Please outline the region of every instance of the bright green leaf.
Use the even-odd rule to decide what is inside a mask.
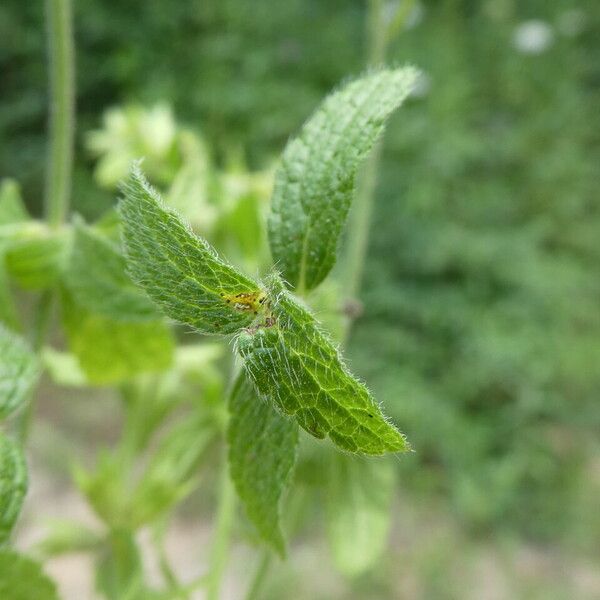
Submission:
[[[45,558],[54,557],[70,553],[95,551],[102,545],[104,532],[93,529],[84,524],[67,519],[52,519],[46,523],[47,531],[42,541],[36,544],[36,554],[41,555]]]
[[[46,372],[57,385],[68,387],[84,387],[88,385],[87,377],[82,369],[76,356],[70,353],[59,351],[51,347],[47,347],[43,350],[41,358]]]
[[[147,183],[138,166],[134,166],[130,177],[123,189],[120,211],[123,219],[123,237],[128,267],[133,279],[145,289],[147,293],[170,317],[188,324],[205,333],[231,333],[249,325],[260,308],[259,301],[262,297],[262,292],[256,283],[219,258],[207,242],[195,235],[176,214],[166,207],[155,190]]]
[[[168,368],[172,361],[174,346],[173,336],[168,326],[162,320],[133,322],[116,321],[104,316],[90,313],[78,305],[64,293],[63,298],[63,318],[71,352],[78,358],[81,368],[85,373],[90,384],[104,385],[118,383],[140,373],[162,371]]]
[[[329,457],[329,470],[325,492],[327,515],[326,524],[328,536],[335,564],[342,573],[349,576],[357,576],[374,566],[384,551],[389,535],[391,520],[391,510],[395,481],[395,465],[389,460],[363,460],[350,456],[332,453]]]
[[[270,404],[258,397],[250,382],[242,375],[238,379],[230,397],[229,405],[230,417],[228,429],[229,457],[231,476],[248,515],[265,541],[270,544],[283,556],[285,544],[280,525],[280,504],[282,496],[288,486],[296,458],[296,450],[298,439],[298,429],[295,422],[278,414]]]
[[[39,372],[37,359],[21,337],[0,325],[0,419],[5,418],[25,402],[30,391],[37,380]]]
[[[14,301],[11,292],[8,274],[5,266],[5,262],[3,242],[0,241],[0,324],[4,324],[14,329],[18,328],[18,319]]]
[[[21,233],[10,241],[6,249],[5,257],[7,271],[17,282],[22,287],[28,289],[41,289],[46,288],[54,284],[63,270],[67,254],[67,236],[65,231],[54,231],[33,222],[23,229]]]
[[[295,300],[277,277],[271,277],[268,286],[272,315],[266,319],[264,325],[245,330],[238,335],[236,342],[237,350],[243,359],[246,372],[262,397],[272,400],[283,413],[294,416],[303,428],[317,438],[329,437],[340,448],[352,452],[374,455],[407,450],[409,447],[403,435],[386,420],[366,387],[347,370],[338,351],[320,330],[313,315]]]
[[[21,449],[4,434],[0,433],[0,545],[8,539],[20,512],[28,486],[27,467]],[[0,594],[0,599],[5,597]]]
[[[9,179],[3,179],[0,185],[0,225],[4,225],[23,222],[30,219],[22,199],[19,186],[16,181]]]
[[[393,70],[385,69],[372,72],[348,84],[329,96],[304,126],[299,136],[287,145],[276,175],[270,216],[268,222],[270,246],[275,263],[291,286],[305,291],[316,287],[326,276],[334,264],[340,237],[352,200],[355,178],[359,165],[384,129],[385,119],[405,100],[415,81],[418,72],[410,67]]]
[[[157,310],[148,298],[134,285],[126,274],[126,266],[125,259],[109,241],[81,222],[75,224],[74,240],[65,276],[69,290],[78,304],[95,313],[118,320],[140,320],[157,319]]]
[[[40,564],[27,557],[10,550],[0,550],[0,599],[5,600],[59,600],[55,585],[44,573]]]

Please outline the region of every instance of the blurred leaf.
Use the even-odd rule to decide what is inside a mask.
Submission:
[[[5,260],[3,242],[0,241],[0,324],[4,324],[13,329],[18,329],[18,318],[13,298],[11,292],[9,279],[5,264]]]
[[[128,525],[124,522],[123,514],[127,512],[128,500],[130,493],[129,487],[125,485],[124,471],[127,467],[121,457],[116,454],[112,454],[105,450],[101,450],[93,471],[87,470],[77,464],[73,468],[73,478],[78,488],[85,497],[96,514],[105,524],[114,527]]]
[[[195,417],[187,417],[170,429],[157,446],[138,484],[132,492],[130,499],[130,514],[126,522],[131,528],[137,528],[152,521],[169,510],[191,492],[196,482],[196,472],[208,445],[215,435],[216,430],[204,416]]]
[[[268,226],[271,250],[274,261],[291,287],[306,291],[316,287],[328,274],[335,262],[340,237],[352,200],[355,178],[359,165],[384,129],[386,119],[408,95],[417,77],[417,71],[409,66],[401,69],[374,71],[348,84],[328,97],[304,126],[299,136],[288,144],[283,154],[281,165],[277,171]]]
[[[126,266],[125,259],[111,243],[80,221],[77,221],[74,228],[75,232],[71,253],[65,275],[68,287],[77,303],[91,312],[117,320],[130,321],[155,320],[159,317],[156,308],[144,294],[131,281],[125,272]]]
[[[374,567],[384,550],[390,533],[391,511],[395,481],[395,466],[389,459],[375,460],[366,460],[337,453],[329,453],[329,472],[325,492],[327,515],[326,524],[328,536],[335,564],[341,572],[348,576],[356,576]]]
[[[21,337],[10,331],[0,324],[0,419],[6,418],[27,400],[28,395],[38,378],[39,372],[37,359]]]
[[[70,520],[53,520],[48,523],[49,530],[43,539],[37,546],[38,552],[44,557],[54,557],[69,553],[96,550],[101,546],[103,539],[101,535],[87,526]]]
[[[10,224],[28,221],[30,217],[21,197],[20,189],[16,181],[9,179],[3,179],[0,184],[0,226]]]
[[[285,543],[280,525],[280,513],[281,499],[289,484],[296,458],[296,451],[298,440],[298,429],[295,422],[278,414],[270,403],[258,397],[251,384],[242,373],[238,378],[230,396],[229,405],[230,416],[227,437],[229,445],[229,461],[231,476],[248,515],[264,540],[283,556],[285,552]]]
[[[284,414],[293,416],[304,429],[317,438],[329,437],[338,447],[351,452],[378,455],[388,452],[406,451],[409,447],[404,437],[394,426],[387,422],[368,390],[346,368],[339,353],[325,335],[320,331],[314,316],[288,293],[277,276],[271,276],[268,284],[272,315],[265,325],[241,332],[236,339],[237,350],[244,361],[244,369],[261,396],[268,401],[272,401]]]
[[[58,600],[58,595],[55,584],[45,575],[40,564],[27,557],[10,550],[0,550],[0,599],[5,600]]]
[[[70,353],[58,351],[50,347],[45,347],[42,353],[42,361],[45,368],[54,383],[63,386],[84,387],[89,384],[85,373],[82,369],[76,356]]]
[[[153,300],[172,318],[190,325],[205,333],[231,333],[250,324],[259,308],[260,290],[257,284],[220,259],[206,241],[198,237],[172,212],[164,206],[156,191],[151,188],[144,178],[138,166],[135,166],[124,189],[120,209],[123,220],[123,236],[128,267],[133,279],[139,283]]]
[[[209,201],[209,190],[212,173],[208,150],[202,139],[190,131],[184,131],[180,133],[178,142],[182,156],[182,165],[175,176],[166,196],[166,203],[184,218],[188,220],[194,229],[204,233],[210,232],[217,217],[217,209]]]
[[[123,322],[89,312],[76,304],[65,292],[63,298],[63,319],[71,351],[76,357],[89,382],[93,384],[104,385],[121,382],[139,373],[161,371],[170,367],[173,358],[174,340],[171,331],[164,321]]]
[[[99,159],[95,169],[95,176],[100,186],[111,188],[116,186],[128,173],[132,162],[142,156],[146,157],[146,167],[152,178],[161,182],[171,182],[179,163],[174,147],[177,135],[177,129],[170,106],[160,103],[148,109],[138,106],[131,105],[124,108],[112,108],[105,112],[103,119],[104,128],[89,132],[86,141],[88,147]]]
[[[21,509],[28,485],[27,466],[21,449],[11,440],[0,432],[0,544],[8,540]],[[2,577],[0,577],[0,590],[2,583]],[[1,594],[0,598],[5,598]]]
[[[110,533],[105,549],[98,563],[96,573],[96,588],[109,600],[143,600],[148,597],[144,588],[141,557],[134,538],[130,531],[122,530],[114,530]]]
[[[5,257],[7,271],[17,282],[22,287],[28,289],[42,289],[53,285],[57,280],[64,266],[67,248],[67,236],[65,231],[48,229],[36,223],[33,223],[7,243]]]

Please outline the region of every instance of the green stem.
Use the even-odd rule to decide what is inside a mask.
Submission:
[[[210,568],[207,580],[206,600],[219,600],[220,591],[223,575],[226,567],[229,550],[231,533],[235,515],[235,492],[229,474],[226,452],[224,448],[220,477],[220,484],[217,519],[210,561]]]
[[[381,152],[381,143],[376,143],[363,169],[359,179],[357,191],[350,217],[346,256],[345,290],[348,298],[352,300],[358,296],[362,281],[368,246],[369,235],[375,192],[377,174]],[[367,44],[367,61],[370,66],[381,64],[385,61],[388,37],[386,33],[386,24],[384,18],[384,0],[369,0],[366,24]],[[344,339],[348,336],[352,321],[348,319]]]
[[[72,13],[70,0],[46,0],[46,20],[47,24],[50,97],[49,144],[45,202],[46,219],[51,227],[58,227],[63,223],[68,213],[71,187],[73,155],[75,95],[74,90],[74,46],[72,30]]]
[[[272,552],[266,548],[263,550],[251,583],[246,596],[246,600],[259,600],[261,591],[272,560]]]
[[[376,185],[382,148],[382,142],[377,142],[368,158],[359,179],[357,192],[350,218],[346,255],[345,289],[348,299],[355,300],[360,292],[367,255],[370,229],[376,189]],[[414,0],[403,0],[391,23],[386,24],[384,0],[368,0],[368,12],[366,24],[367,44],[367,58],[368,66],[375,66],[385,62],[387,50],[390,42],[406,22],[414,6]],[[348,318],[344,339],[348,337],[352,324],[352,318]]]

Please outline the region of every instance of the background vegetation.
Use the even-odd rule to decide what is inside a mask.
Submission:
[[[594,598],[600,586],[592,567],[600,546],[600,464],[598,460],[600,421],[600,207],[598,203],[600,44],[600,10],[595,0],[512,1],[432,0],[419,3],[388,53],[391,63],[412,62],[426,73],[415,95],[390,124],[385,143],[362,301],[365,311],[356,324],[349,349],[354,370],[365,378],[417,450],[398,461],[399,499],[391,548],[377,569],[348,584],[309,555],[321,552],[319,520],[305,515],[308,526],[286,565],[273,569],[268,593],[278,599],[293,580],[298,598],[464,598]],[[74,205],[87,220],[101,217],[115,202],[115,186],[132,158],[147,155],[145,166],[154,183],[168,191],[186,159],[186,135],[201,140],[195,163],[209,172],[200,210],[189,215],[212,241],[258,268],[260,224],[239,198],[250,198],[260,208],[268,197],[273,159],[326,92],[365,66],[365,4],[359,0],[238,0],[166,2],[79,0],[74,4],[77,57],[77,127]],[[5,0],[0,8],[0,174],[17,180],[33,213],[41,211],[44,170],[47,110],[44,17],[40,3]],[[83,452],[112,437],[111,398],[101,392],[93,397],[42,400],[40,414]],[[38,445],[37,465],[61,481],[63,467],[52,464],[58,438],[50,433]],[[35,496],[29,501],[31,514],[44,513]],[[96,431],[97,439],[86,440],[82,428]],[[329,289],[326,293],[343,299],[343,290]]]

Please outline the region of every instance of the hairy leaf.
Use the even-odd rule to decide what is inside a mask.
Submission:
[[[231,333],[249,325],[258,313],[263,295],[258,285],[218,257],[210,245],[191,231],[176,214],[165,206],[156,191],[148,185],[138,166],[134,166],[130,177],[124,186],[120,209],[123,221],[123,238],[129,271],[135,281],[143,287],[151,298],[172,318],[188,324],[205,333]]]
[[[333,557],[336,565],[341,572],[349,576],[357,576],[374,566],[385,548],[389,534],[391,519],[391,509],[395,480],[395,466],[390,460],[363,460],[337,453],[329,456],[329,470],[326,487],[327,531]]]
[[[416,79],[417,71],[410,67],[393,70],[385,69],[372,72],[348,84],[328,97],[304,126],[299,136],[287,145],[276,175],[271,210],[268,223],[270,246],[275,263],[291,286],[305,291],[316,287],[328,274],[335,262],[340,235],[350,207],[358,167],[383,130],[386,118],[399,106],[409,93]]]
[[[39,372],[38,363],[35,356],[21,337],[10,331],[0,324],[0,419],[5,418],[25,402],[30,391],[37,380]]]
[[[27,467],[20,447],[0,432],[0,545],[8,539],[20,512],[28,486]],[[0,599],[5,597],[0,594]]]
[[[58,600],[59,597],[54,583],[45,575],[40,564],[27,557],[10,550],[0,550],[0,599],[5,600]]]
[[[172,362],[174,346],[173,336],[168,326],[162,320],[133,322],[117,321],[104,316],[91,313],[77,305],[68,295],[63,294],[63,318],[71,352],[77,357],[81,368],[85,373],[89,383],[101,385],[118,383],[140,373],[166,370]]]
[[[73,244],[66,273],[67,284],[77,303],[93,312],[118,320],[140,320],[157,319],[157,310],[151,301],[134,285],[126,274],[126,264],[124,258],[110,241],[96,233],[81,222],[76,223]]]
[[[236,489],[250,519],[256,527],[262,538],[283,556],[286,548],[280,525],[280,501],[289,483],[296,457],[296,449],[298,441],[298,428],[295,422],[278,414],[270,404],[258,397],[251,383],[242,373],[238,379],[231,394],[229,402],[230,417],[228,429],[229,455],[230,470]]]
[[[243,359],[246,372],[261,396],[271,400],[283,413],[294,416],[303,428],[317,438],[328,436],[338,446],[347,451],[374,455],[407,450],[408,445],[403,436],[395,427],[386,421],[367,388],[348,371],[335,347],[319,329],[315,318],[287,292],[278,277],[271,276],[268,285],[272,314],[266,319],[264,324],[241,332],[236,341],[237,350]]]

